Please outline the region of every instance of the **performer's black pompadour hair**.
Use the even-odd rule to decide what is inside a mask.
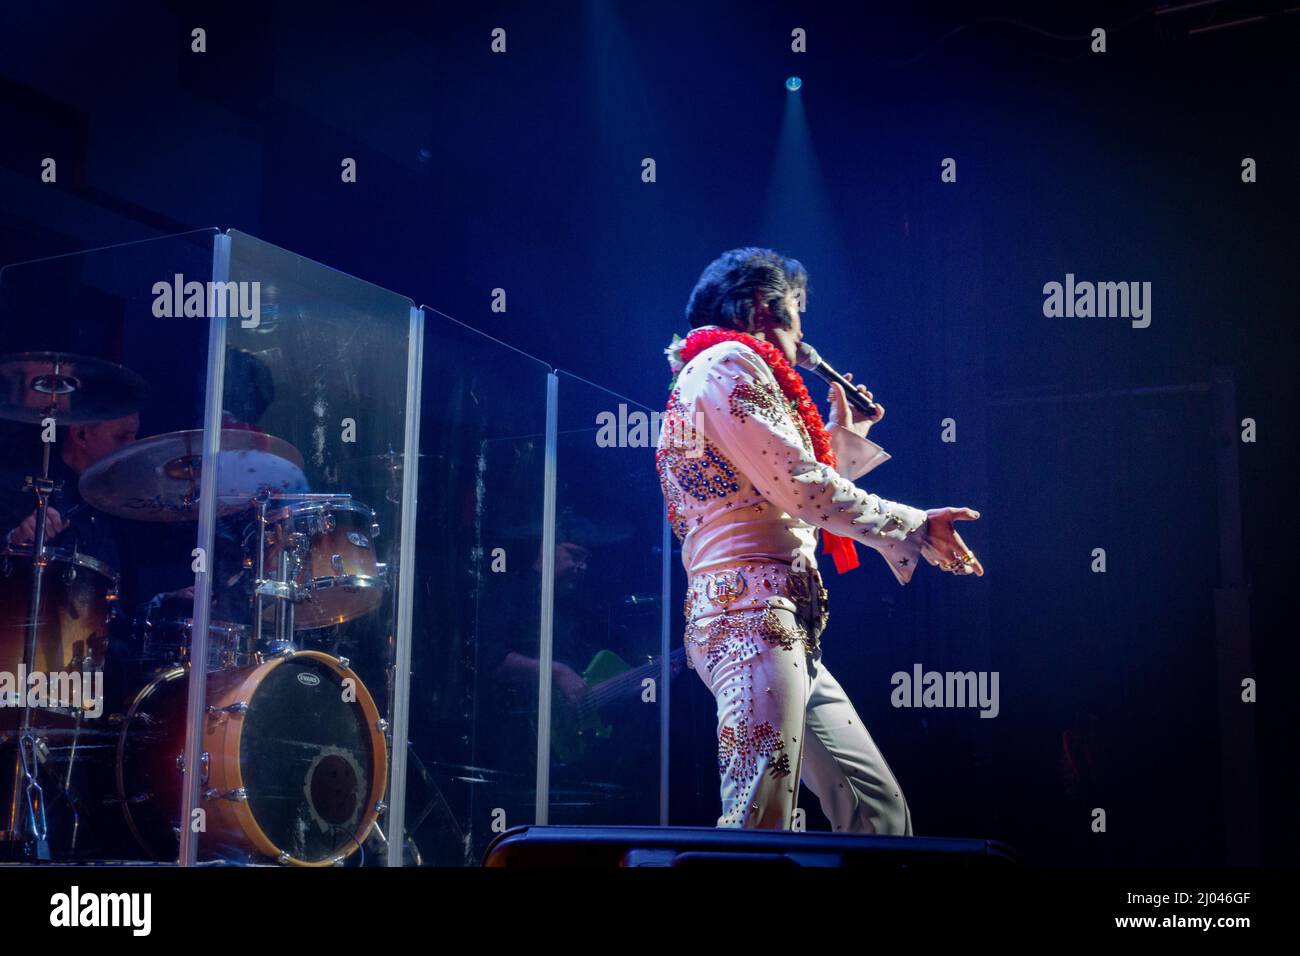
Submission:
[[[725,252],[706,267],[692,291],[686,310],[686,318],[692,328],[711,325],[751,332],[756,330],[755,299],[769,307],[773,316],[781,326],[788,327],[795,319],[786,309],[785,296],[790,289],[807,290],[807,272],[798,261],[769,249],[754,247],[744,247]]]

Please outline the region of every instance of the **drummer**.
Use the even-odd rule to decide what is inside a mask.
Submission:
[[[244,535],[253,518],[253,504],[250,498],[248,508],[218,517],[215,523],[212,597],[214,616],[226,621],[243,622],[248,616],[252,600],[252,572],[244,566]],[[272,372],[262,360],[247,350],[232,347],[227,349],[221,426],[223,430],[264,432],[259,422],[275,399],[276,392]],[[192,531],[170,542],[177,550],[165,547],[146,577],[151,587],[140,589],[141,594],[155,594],[136,609],[137,622],[170,617],[189,618],[194,595],[193,573],[190,569],[189,550],[192,546]],[[287,490],[307,491],[306,485]]]
[[[71,547],[114,568],[121,567],[119,546],[107,517],[85,503],[78,490],[79,476],[93,464],[137,440],[140,416],[133,414],[112,420],[66,426],[56,431],[56,453],[51,455],[50,478],[62,486],[52,496],[46,519],[46,544],[55,547]],[[22,490],[22,478],[3,482],[0,492],[0,528],[7,528],[6,545],[30,546],[34,543],[37,517],[32,492]]]

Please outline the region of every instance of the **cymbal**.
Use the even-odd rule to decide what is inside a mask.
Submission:
[[[181,522],[198,520],[203,440],[202,429],[167,433],[138,441],[114,452],[85,470],[79,481],[80,496],[94,507],[114,516],[154,522]],[[242,429],[222,429],[218,456],[217,515],[228,515],[248,508],[257,494],[265,489],[277,494],[307,491],[302,455],[286,441],[264,433]]]
[[[124,367],[99,358],[58,352],[30,352],[0,355],[0,418],[39,424],[46,416],[55,418],[60,424],[82,424],[119,418],[139,410],[143,403],[147,386],[139,376]]]

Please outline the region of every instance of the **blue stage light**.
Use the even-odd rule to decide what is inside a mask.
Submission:
[[[802,85],[802,81],[800,77],[792,76],[785,81],[785,85],[788,90],[792,92],[798,91]]]

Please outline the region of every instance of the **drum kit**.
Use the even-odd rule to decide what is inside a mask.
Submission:
[[[210,621],[200,793],[204,825],[198,828],[201,859],[319,866],[343,864],[378,828],[387,782],[388,723],[347,659],[303,646],[311,634],[374,614],[386,600],[388,573],[374,546],[380,529],[375,511],[346,494],[308,494],[301,454],[286,441],[245,427],[223,427],[216,465],[216,515],[235,531],[241,566],[220,583],[237,597],[238,619]],[[34,497],[35,540],[0,549],[0,674],[91,674],[115,665],[111,632],[132,623],[131,689],[119,703],[50,701],[35,706],[23,692],[0,709],[0,841],[19,859],[52,858],[52,847],[75,858],[83,826],[118,828],[123,841],[153,860],[177,859],[186,705],[193,619],[153,601],[133,621],[120,608],[118,570],[73,546],[51,546],[45,518],[60,484],[50,478],[50,441],[41,441],[41,475],[27,479],[23,490]],[[0,355],[0,418],[36,424],[74,425],[112,420],[134,412],[143,404],[144,382],[128,370],[99,358],[46,352]],[[159,435],[128,444],[84,469],[76,485],[85,506],[120,519],[149,522],[197,522],[204,432],[198,430]]]

